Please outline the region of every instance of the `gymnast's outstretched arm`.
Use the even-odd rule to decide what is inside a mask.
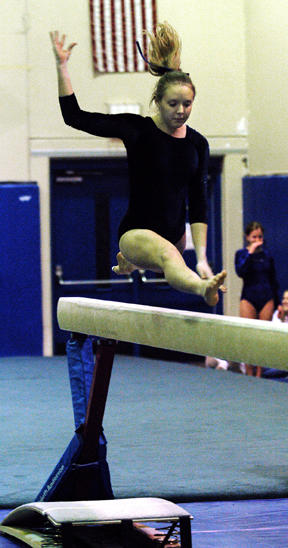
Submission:
[[[73,90],[67,64],[69,59],[71,55],[72,50],[76,44],[76,42],[72,42],[65,50],[65,43],[66,35],[64,34],[60,36],[58,31],[50,32],[50,36],[55,57],[57,70],[58,82],[58,86],[59,96],[65,96],[73,94]]]

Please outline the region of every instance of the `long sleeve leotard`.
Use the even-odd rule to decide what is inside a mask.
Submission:
[[[274,299],[276,307],[278,303],[278,286],[275,269],[274,261],[267,249],[263,248],[257,252],[249,254],[248,249],[244,248],[237,251],[235,255],[235,268],[237,275],[243,279],[243,286],[241,296],[241,300],[244,299],[250,302],[255,308],[259,312],[269,300]]]
[[[119,227],[119,237],[128,230],[134,228],[144,228],[153,230],[173,243],[179,241],[185,231],[186,211],[186,200],[188,201],[189,219],[190,223],[207,222],[206,183],[208,170],[209,152],[208,142],[202,135],[188,126],[185,138],[175,138],[161,131],[155,124],[151,118],[132,114],[111,115],[84,111],[80,109],[75,94],[67,96],[60,97],[60,106],[65,123],[77,129],[102,137],[112,137],[121,139],[126,147],[128,163],[130,192],[128,209]]]

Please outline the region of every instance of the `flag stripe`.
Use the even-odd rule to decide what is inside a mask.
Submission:
[[[117,51],[116,32],[115,13],[115,4],[116,3],[112,2],[110,7],[111,9],[111,22],[112,42],[112,46],[114,65],[114,71],[118,73],[118,64]]]
[[[125,30],[125,0],[121,0],[121,7],[122,25],[122,29],[123,49],[123,55],[124,71],[127,72],[128,59],[127,48],[127,38]]]
[[[90,0],[90,21],[93,61],[94,69],[99,72],[139,72],[147,70],[147,67],[137,52],[136,44],[136,40],[140,41],[143,51],[147,54],[148,40],[143,31],[145,29],[150,32],[155,31],[157,19],[156,13],[157,11],[156,0]]]
[[[93,61],[93,65],[96,66],[97,64],[96,48],[95,37],[96,32],[95,31],[95,18],[94,1],[90,2],[90,14],[91,30],[92,50]]]
[[[95,46],[96,50],[95,51],[96,66],[98,66],[100,71],[102,72],[104,70],[102,52],[102,38],[101,27],[100,4],[100,0],[95,0],[94,3],[94,22],[95,34],[94,38]]]
[[[147,12],[146,6],[146,2],[142,2],[142,19],[143,29],[144,29],[148,30],[147,23],[146,10]],[[147,35],[142,33],[143,49],[144,52],[148,51],[147,50],[148,41],[147,40]]]
[[[105,33],[105,17],[104,4],[104,0],[100,0],[100,19],[101,39],[101,47],[102,59],[103,71],[107,73],[107,59],[106,54]]]
[[[143,41],[143,30],[144,28],[142,16],[142,8],[143,2],[138,0],[139,1],[134,3],[135,13],[135,39],[134,44],[135,52],[135,58],[137,65],[137,71],[141,71],[145,70],[145,66],[143,60],[140,55],[137,55],[136,46],[136,40],[138,40],[141,44]]]
[[[123,39],[123,30],[122,23],[123,25],[121,10],[121,0],[116,0],[115,5],[114,15],[115,27],[115,39],[116,61],[115,65],[118,72],[124,72],[124,62]]]
[[[126,33],[127,55],[127,71],[130,72],[134,72],[135,70],[133,59],[133,43],[132,45],[133,39],[132,28],[133,24],[132,19],[133,14],[131,12],[130,0],[125,0],[125,27]]]
[[[134,0],[130,0],[130,6],[132,22],[132,40],[131,44],[132,48],[132,55],[133,71],[136,72],[137,70],[137,61],[136,54],[137,56],[136,47],[136,19],[135,2]]]
[[[107,66],[108,72],[114,72],[113,45],[112,33],[111,14],[111,0],[104,0],[104,20],[105,36],[106,54],[107,62]]]

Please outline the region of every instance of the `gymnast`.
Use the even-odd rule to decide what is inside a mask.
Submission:
[[[155,35],[150,35],[149,61],[145,58],[151,74],[160,77],[151,99],[158,109],[152,118],[131,114],[108,115],[81,110],[75,97],[67,67],[67,62],[76,43],[71,43],[65,50],[65,35],[60,36],[57,30],[50,34],[57,67],[59,99],[63,117],[66,124],[94,135],[121,139],[126,147],[129,171],[130,192],[128,209],[119,226],[119,252],[117,256],[117,265],[112,268],[116,274],[128,274],[137,269],[148,269],[155,272],[162,272],[170,286],[180,291],[201,295],[211,307],[217,304],[226,274],[225,270],[214,276],[206,258],[207,226],[207,211],[205,189],[208,168],[209,150],[207,140],[198,132],[186,125],[195,95],[195,88],[189,76],[180,69],[180,58],[181,42],[176,32],[168,23],[158,24]],[[197,273],[188,268],[182,256],[185,248],[186,197],[189,205],[189,218],[197,260]]]
[[[237,251],[235,255],[235,268],[237,275],[243,279],[243,285],[240,303],[240,316],[246,318],[257,319],[271,321],[274,309],[278,302],[278,286],[273,258],[267,249],[264,244],[264,229],[261,223],[253,221],[246,226],[245,233],[247,246]],[[246,364],[246,374],[253,375],[254,367]],[[261,368],[257,367],[256,374],[259,378],[261,375]]]

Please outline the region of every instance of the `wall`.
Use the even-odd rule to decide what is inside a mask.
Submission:
[[[287,100],[288,92],[287,65],[288,35],[287,31],[288,25],[288,4],[286,0],[245,0],[247,59],[247,85],[249,109],[249,170],[251,174],[265,174],[288,173],[288,104]]]
[[[27,61],[27,13],[25,0],[1,0],[0,11],[0,39],[1,43],[0,52],[0,117],[1,121],[0,140],[0,180],[19,180],[24,181],[29,179],[29,124],[27,99],[29,67]]]
[[[175,9],[175,0],[165,0],[159,2],[159,20],[168,20],[175,26],[182,38],[183,44],[183,60],[182,65],[191,75],[195,82],[198,94],[192,119],[192,123],[205,134],[211,137],[216,136],[221,137],[243,135],[243,122],[245,127],[245,119],[247,114],[246,105],[245,60],[244,12],[242,0],[231,1],[227,0],[190,0],[181,2],[181,9]]]

